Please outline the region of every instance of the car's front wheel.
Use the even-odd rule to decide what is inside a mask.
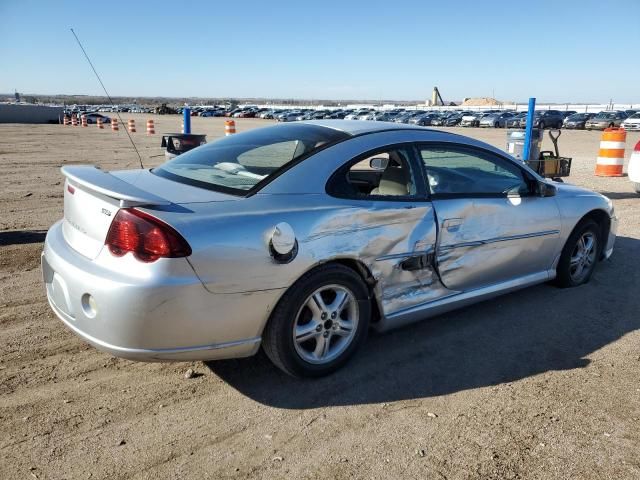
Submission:
[[[317,377],[329,374],[337,370],[351,357],[366,338],[371,312],[368,289],[358,274],[348,267],[337,264],[330,264],[313,270],[302,277],[284,294],[275,309],[265,329],[263,336],[263,349],[274,364],[290,375],[301,377]]]
[[[574,230],[567,241],[562,251],[560,259],[557,268],[556,284],[561,287],[574,287],[588,282],[592,275],[594,270],[601,250],[600,239],[600,227],[593,219],[585,219]]]

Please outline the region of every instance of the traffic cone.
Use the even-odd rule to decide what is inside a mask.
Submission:
[[[225,120],[225,136],[228,136],[236,133],[235,121],[231,120],[227,120],[226,122]]]
[[[596,165],[595,176],[612,177],[618,177],[623,175],[623,168],[625,152],[626,131],[621,128],[606,128],[602,133],[599,152]]]
[[[147,135],[153,135],[155,134],[154,121],[151,119],[150,118],[147,122],[146,131]]]
[[[102,118],[100,117],[98,117],[96,121],[98,129],[104,129],[103,124]]]
[[[128,129],[130,133],[136,133],[135,122],[135,120],[131,119],[129,120],[128,121]]]
[[[112,118],[111,121],[111,130],[115,132],[119,131],[118,119],[116,118]]]

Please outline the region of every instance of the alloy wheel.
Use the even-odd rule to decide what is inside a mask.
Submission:
[[[588,276],[596,260],[597,248],[597,242],[595,234],[591,231],[587,231],[581,235],[575,246],[570,259],[570,267],[569,269],[571,278],[574,282],[579,283],[586,277]]]
[[[293,328],[293,335],[295,350],[302,359],[312,364],[324,364],[332,361],[345,351],[353,340],[356,334],[359,318],[359,312],[358,303],[354,294],[344,286],[334,284],[321,287],[312,293],[306,300],[298,312]]]

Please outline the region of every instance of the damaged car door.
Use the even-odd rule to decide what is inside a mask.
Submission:
[[[433,258],[436,240],[436,227],[433,205],[427,200],[424,183],[411,145],[387,147],[361,155],[344,165],[332,178],[328,187],[328,193],[343,200],[342,210],[349,218],[361,223],[350,226],[350,241],[359,243],[360,255],[370,269],[376,281],[377,296],[381,312],[386,316],[429,302],[451,293],[442,287],[433,268]],[[333,221],[339,221],[340,215]]]
[[[492,285],[508,287],[508,283],[527,283],[532,280],[543,281],[551,269],[559,247],[560,217],[555,198],[537,194],[534,180],[523,168],[493,152],[470,146],[436,143],[419,145],[419,150],[438,224],[438,235],[435,261],[443,284],[451,290],[467,291]]]

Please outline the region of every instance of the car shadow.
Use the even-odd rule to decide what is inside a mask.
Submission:
[[[208,367],[217,375],[243,394],[265,405],[289,409],[301,409],[386,402],[435,396],[515,381],[549,371],[585,368],[590,362],[587,356],[632,331],[640,329],[640,317],[637,313],[637,286],[640,281],[640,239],[617,238],[616,251],[611,259],[600,264],[589,284],[574,289],[561,289],[545,284],[529,288],[437,317],[385,334],[372,334],[356,356],[342,369],[331,376],[312,380],[302,380],[289,377],[271,364],[262,352],[249,359],[208,362]]]
[[[14,231],[8,231],[0,232],[0,246],[40,243],[44,242],[47,232],[42,230],[18,230]]]

